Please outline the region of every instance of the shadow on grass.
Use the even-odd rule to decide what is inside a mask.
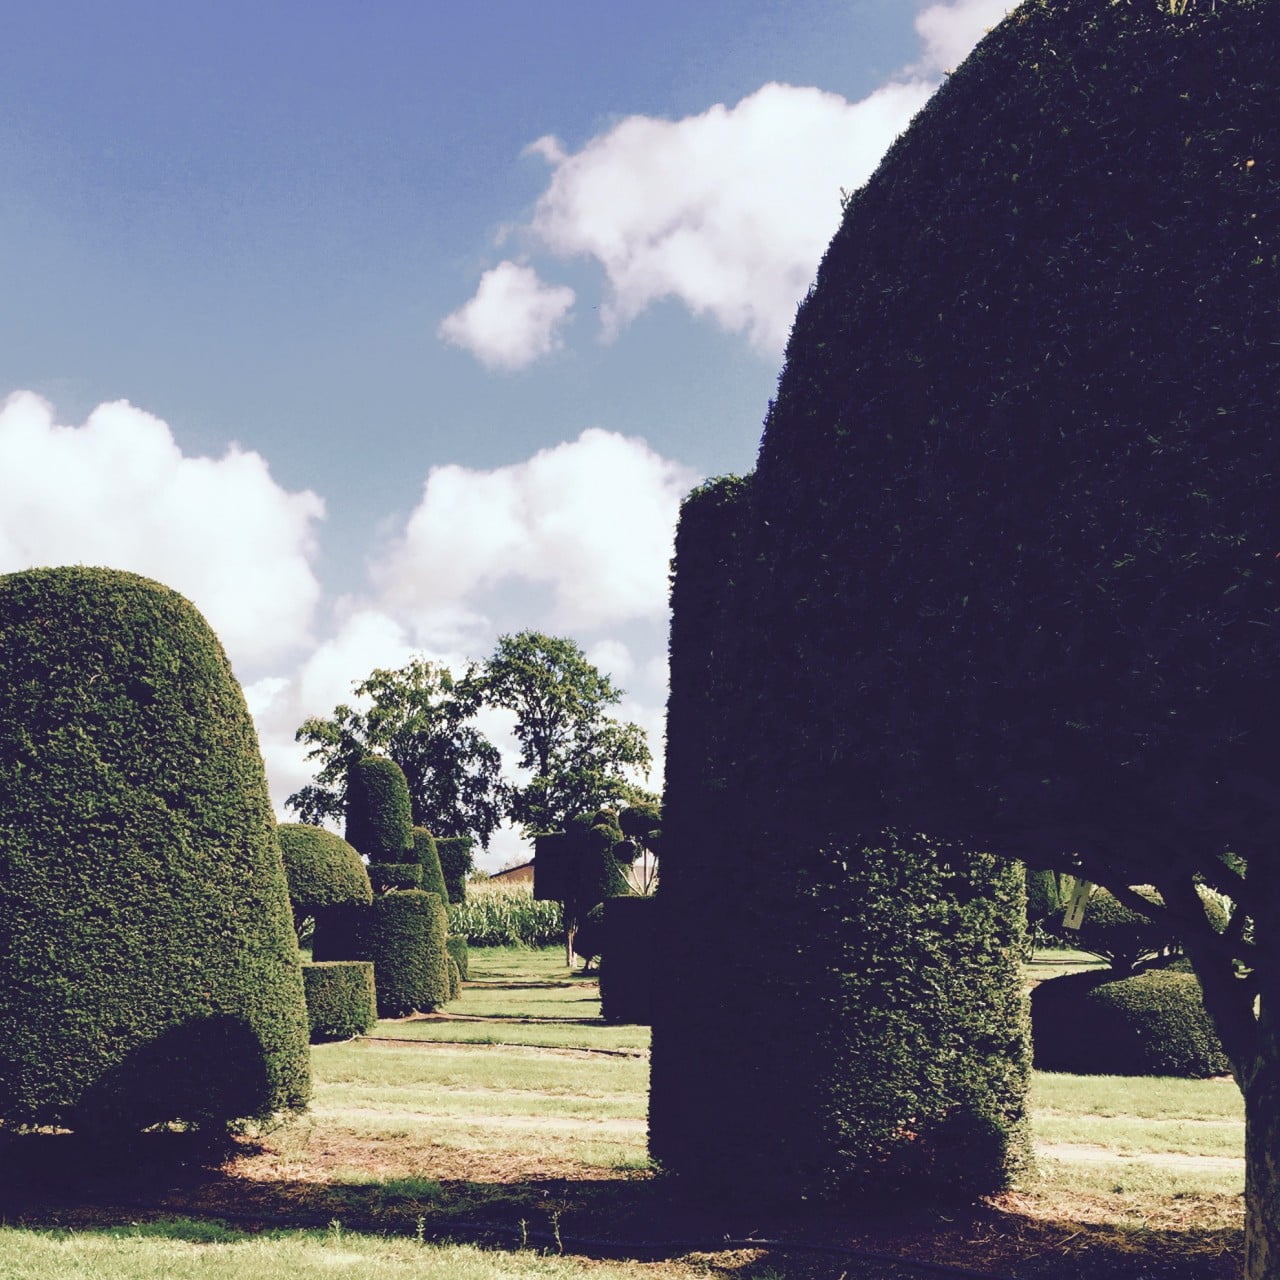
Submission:
[[[188,1134],[153,1133],[104,1150],[68,1133],[0,1134],[0,1214],[7,1226],[110,1230],[121,1226],[191,1239],[296,1227],[391,1233],[495,1247],[657,1261],[694,1256],[701,1268],[733,1280],[806,1280],[844,1275],[850,1280],[893,1280],[956,1269],[1013,1280],[1082,1280],[1108,1276],[1130,1280],[1229,1280],[1241,1271],[1240,1232],[1132,1230],[1022,1212],[1016,1196],[946,1213],[897,1204],[861,1203],[760,1211],[733,1204],[692,1202],[672,1181],[645,1174],[594,1179],[528,1178],[518,1181],[436,1180],[428,1175],[347,1183],[251,1177],[238,1174],[228,1156],[252,1154],[249,1143],[220,1144]]]

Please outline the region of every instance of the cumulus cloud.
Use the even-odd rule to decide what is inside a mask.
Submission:
[[[609,337],[654,302],[673,297],[728,331],[745,335],[763,355],[777,356],[840,215],[840,191],[862,185],[891,142],[928,98],[933,85],[914,79],[887,85],[856,104],[820,89],[769,83],[731,108],[718,104],[702,114],[673,121],[633,115],[569,155],[554,138],[543,138],[532,146],[553,168],[550,184],[537,203],[530,228],[537,241],[560,257],[593,257],[604,270],[609,291],[602,317]]]
[[[561,346],[560,331],[576,298],[570,287],[543,284],[534,268],[507,261],[484,273],[475,296],[439,324],[438,337],[469,351],[488,367],[507,371],[519,370]]]
[[[921,74],[933,74],[952,70],[960,64],[986,32],[997,25],[1018,6],[1021,0],[953,0],[953,3],[932,3],[918,15],[915,21],[915,28],[924,45],[923,57],[914,69]]]
[[[276,484],[263,457],[232,446],[221,459],[184,456],[165,422],[123,401],[100,405],[79,428],[55,425],[51,406],[31,393],[19,392],[0,405],[0,572],[73,563],[128,569],[156,579],[186,595],[201,609],[237,664],[253,664],[277,658],[307,642],[320,587],[310,565],[315,550],[313,524],[325,514],[322,501],[311,492],[289,493]]]
[[[428,630],[442,619],[484,627],[484,596],[500,585],[505,593],[531,586],[552,594],[547,624],[572,630],[661,615],[666,606],[668,565],[679,502],[697,477],[690,470],[657,454],[642,440],[592,428],[573,441],[542,451],[527,461],[485,472],[449,464],[430,470],[421,500],[378,573],[384,607]]]
[[[551,135],[528,146],[551,166],[551,179],[522,232],[529,244],[560,259],[592,259],[603,271],[606,289],[601,315],[605,339],[611,339],[650,305],[669,298],[747,340],[763,357],[776,360],[840,216],[840,193],[861,187],[892,142],[936,89],[938,75],[960,63],[979,38],[1016,6],[1019,0],[949,0],[925,5],[914,20],[923,56],[857,103],[816,88],[770,83],[731,106],[719,105],[679,121],[631,115],[572,153]],[[532,269],[505,262],[484,276],[477,296],[441,324],[440,336],[467,348],[493,368],[521,368],[558,346],[559,325],[573,300],[572,291],[544,286]]]

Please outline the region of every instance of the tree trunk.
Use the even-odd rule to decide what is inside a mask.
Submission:
[[[1272,1026],[1270,1035],[1263,1036],[1255,1070],[1245,1089],[1246,1125],[1245,1280],[1280,1280],[1280,1039]]]

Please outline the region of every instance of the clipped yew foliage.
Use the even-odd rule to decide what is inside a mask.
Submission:
[[[392,758],[381,756],[366,756],[352,763],[348,773],[346,803],[346,840],[371,862],[404,862],[414,860],[411,800],[406,778],[400,766]]]
[[[317,960],[360,959],[374,962],[379,1017],[401,1017],[417,1012],[431,1012],[447,1003],[450,997],[447,944],[447,912],[438,895],[415,889],[383,893],[375,896],[370,906],[339,907],[323,914],[317,921],[313,954]]]
[[[430,831],[424,827],[414,826],[412,830],[413,854],[422,869],[422,881],[421,886],[424,890],[438,894],[443,902],[447,904],[451,900],[447,887],[438,850],[438,843]]]
[[[285,876],[254,727],[221,646],[195,608],[175,591],[130,573],[78,567],[34,570],[0,577],[0,1120],[10,1125],[53,1125],[116,1132],[172,1121],[212,1127],[304,1107],[309,1093],[306,1012]]]
[[[377,1021],[376,997],[373,965],[365,961],[329,961],[303,964],[302,968],[311,1042],[316,1043],[349,1038],[369,1032]]]
[[[369,875],[356,849],[336,834],[319,827],[303,824],[280,824],[278,831],[290,896],[296,922],[328,907],[351,902],[369,903],[372,895]]]
[[[470,836],[436,837],[436,844],[450,904],[465,902],[467,894],[467,880],[474,866],[474,839]]]
[[[421,889],[423,885],[423,867],[417,863],[387,863],[371,862],[366,869],[374,893],[379,894],[394,890],[411,889]]]
[[[449,955],[458,969],[460,980],[466,981],[469,976],[469,946],[467,938],[461,935],[451,934],[446,938],[446,948]]]
[[[652,896],[629,895],[607,898],[601,908],[599,955],[599,986],[603,1018],[607,1023],[651,1024],[656,953],[659,945],[656,931],[657,899]]]
[[[1036,1066],[1042,1070],[1089,1074],[1140,1075],[1202,1078],[1227,1074],[1229,1065],[1205,1007],[1198,980],[1193,973],[1174,968],[1154,968],[1121,979],[1106,971],[1065,975],[1040,984],[1031,995]]]

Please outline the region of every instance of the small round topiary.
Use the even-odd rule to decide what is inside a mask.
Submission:
[[[1228,1073],[1229,1065],[1203,1004],[1199,983],[1193,973],[1167,968],[1153,968],[1119,980],[1109,971],[1091,971],[1067,975],[1040,984],[1032,993],[1032,1032],[1036,1068],[1080,1074],[1155,1075],[1202,1078]]]
[[[319,827],[303,824],[280,824],[278,832],[296,927],[300,928],[303,920],[326,908],[347,903],[368,903],[373,899],[369,875],[356,849],[336,834]]]
[[[117,1133],[172,1121],[214,1129],[306,1105],[310,1082],[301,970],[276,828],[253,722],[220,644],[196,609],[175,591],[136,575],[105,569],[55,567],[0,577],[0,1121]]]
[[[352,764],[348,772],[346,803],[346,840],[371,862],[401,862],[414,860],[411,801],[406,778],[400,766],[392,759],[382,756],[366,756]]]
[[[312,1043],[346,1039],[367,1033],[377,1021],[374,966],[366,961],[328,961],[303,964],[302,969],[311,1039]]]

